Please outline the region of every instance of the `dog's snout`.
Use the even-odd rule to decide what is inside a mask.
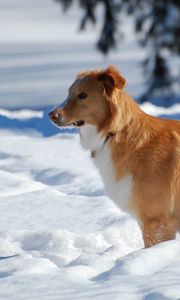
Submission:
[[[56,121],[61,119],[61,113],[59,111],[55,110],[54,110],[50,112],[48,116],[49,116],[49,117],[52,121]]]

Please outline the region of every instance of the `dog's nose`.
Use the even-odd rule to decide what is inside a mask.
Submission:
[[[61,113],[56,110],[52,111],[48,114],[49,118],[53,121],[56,121],[61,119]]]

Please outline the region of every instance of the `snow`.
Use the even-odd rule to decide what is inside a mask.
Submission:
[[[0,299],[104,299],[167,299],[178,299],[180,295],[179,285],[180,271],[180,241],[178,236],[176,240],[160,244],[150,249],[144,249],[140,230],[135,220],[121,211],[104,195],[102,181],[89,156],[80,146],[78,134],[61,133],[46,138],[42,136],[24,131],[21,133],[2,129],[0,133],[1,139],[0,162],[0,229],[0,278],[1,284]]]
[[[144,52],[134,44],[133,36],[123,44],[119,53],[111,54],[107,60],[103,60],[90,43],[95,37],[90,33],[77,37],[75,30],[77,24],[72,17],[78,14],[75,8],[69,13],[68,18],[60,14],[57,4],[49,0],[32,0],[20,1],[0,0],[0,39],[2,43],[0,50],[0,142],[0,292],[0,300],[11,300],[57,300],[85,299],[110,300],[163,300],[180,298],[180,239],[178,234],[175,241],[165,242],[148,249],[144,249],[141,233],[137,223],[133,218],[117,208],[105,194],[102,181],[88,153],[81,147],[77,130],[65,129],[58,130],[48,120],[47,114],[54,103],[60,103],[65,99],[67,88],[79,69],[103,66],[110,61],[117,64],[128,79],[127,89],[133,96],[143,90],[139,67],[139,62]],[[180,118],[180,103],[168,108],[159,107],[145,102],[141,108],[148,113],[173,118]],[[61,26],[63,22],[67,31],[59,40],[60,30],[65,32]],[[128,48],[133,46],[135,50],[133,58]]]
[[[10,111],[6,109],[0,109],[0,115],[3,116],[4,116],[10,119],[27,120],[33,118],[42,118],[43,116],[43,112],[41,111],[36,111],[25,109],[20,110],[16,111]]]
[[[175,104],[168,108],[164,107],[158,107],[149,102],[145,102],[145,103],[141,105],[141,109],[147,113],[151,115],[157,116],[160,115],[169,115],[167,114],[171,115],[171,117],[172,119],[172,115],[176,114],[180,114],[180,104]]]

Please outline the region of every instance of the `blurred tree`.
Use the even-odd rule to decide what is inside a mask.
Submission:
[[[167,57],[167,51],[165,56],[165,48],[171,54],[175,54],[179,55],[180,51],[180,1],[176,0],[150,0],[146,1],[142,0],[129,0],[129,11],[135,15],[135,30],[138,36],[139,41],[142,46],[146,46],[149,52],[147,59],[143,62],[145,74],[147,74],[147,92],[139,99],[143,102],[153,95],[159,92],[165,95],[172,95],[172,84],[177,79],[172,77],[169,67],[166,61]]]
[[[168,50],[169,53],[174,54],[180,54],[180,0],[109,0],[78,0],[79,6],[83,9],[84,13],[80,25],[80,29],[84,30],[88,22],[95,24],[97,20],[96,10],[99,3],[104,6],[104,15],[102,28],[99,39],[97,43],[97,47],[102,53],[107,54],[110,50],[116,46],[119,39],[122,35],[119,31],[120,27],[119,22],[122,13],[126,13],[133,16],[135,31],[140,44],[148,49],[148,57],[143,63],[144,68],[147,79],[147,90],[140,100],[142,102],[148,100],[149,97],[159,92],[167,95],[172,93],[172,85],[175,79],[172,76],[167,61],[167,50],[165,53],[164,49]],[[76,1],[70,0],[54,0],[60,3],[65,11]]]

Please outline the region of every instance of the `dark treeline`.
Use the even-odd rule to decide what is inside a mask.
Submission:
[[[135,32],[138,40],[141,46],[146,47],[147,51],[147,58],[142,63],[147,85],[146,93],[140,99],[141,102],[148,100],[153,96],[159,93],[161,95],[168,98],[168,97],[173,95],[173,85],[175,81],[177,82],[178,78],[174,78],[172,74],[167,60],[168,60],[169,55],[179,55],[180,51],[180,0],[99,0],[75,0],[83,11],[84,15],[80,21],[80,29],[85,31],[88,21],[94,24],[99,21],[96,13],[97,7],[100,3],[104,9],[104,16],[102,22],[102,29],[97,43],[97,47],[103,54],[107,54],[112,49],[119,43],[123,34],[121,26],[120,26],[122,14],[127,14],[127,16],[132,16]],[[59,3],[65,11],[73,4],[74,0],[54,0]]]

